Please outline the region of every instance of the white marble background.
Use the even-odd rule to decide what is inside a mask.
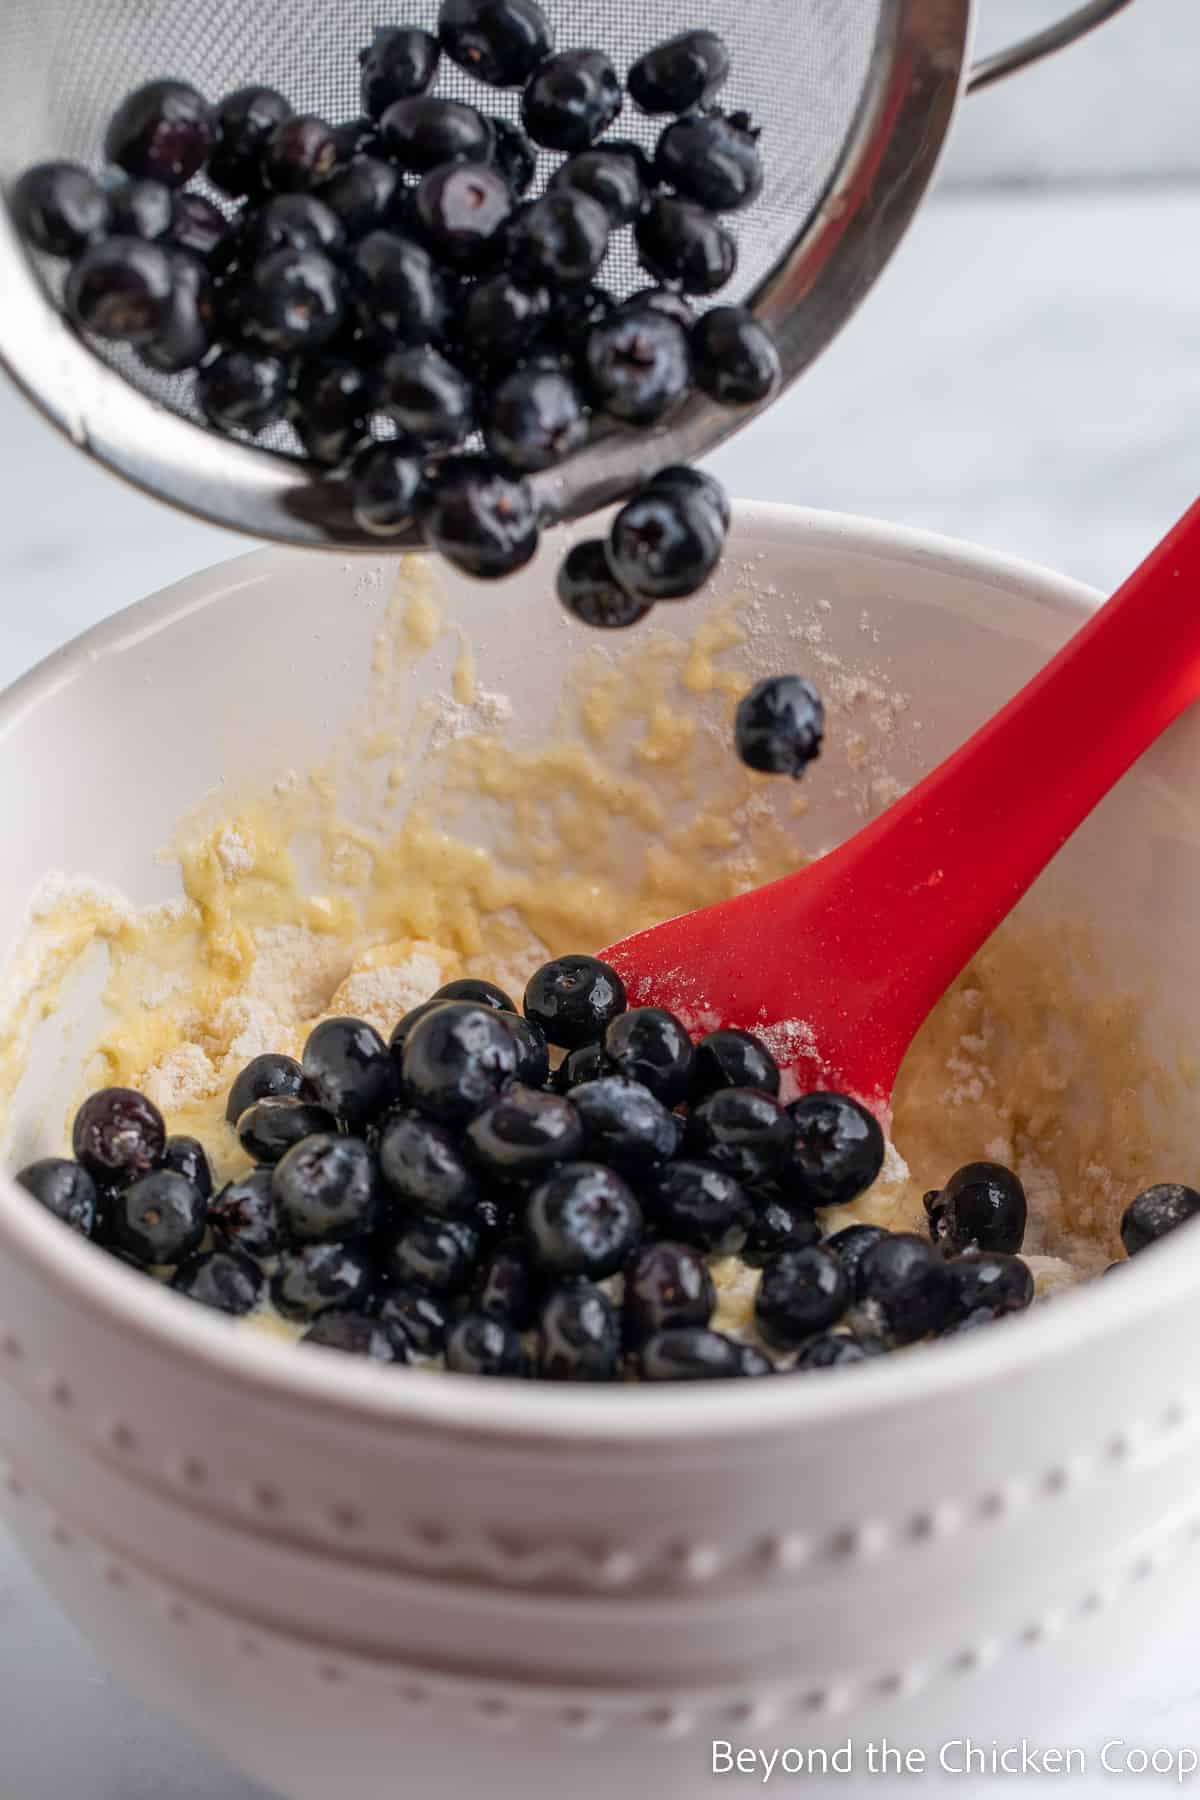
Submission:
[[[976,539],[1104,586],[1115,585],[1200,490],[1200,0],[1136,0],[1127,13],[1057,62],[965,103],[937,191],[864,309],[799,387],[715,460],[736,493],[872,515]],[[39,421],[13,392],[0,386],[0,681],[8,680],[74,633],[144,593],[244,547],[241,540],[170,514],[90,467]],[[250,1800],[251,1788],[116,1688],[0,1539],[0,1795],[10,1800]],[[1111,1733],[1149,1744],[1200,1742],[1200,1624],[1196,1641],[1164,1671],[1142,1663]],[[981,48],[1045,23],[1059,8],[1049,0],[982,0]]]

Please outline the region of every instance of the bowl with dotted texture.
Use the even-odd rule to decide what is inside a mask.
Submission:
[[[128,1686],[179,1717],[271,1789],[298,1800],[392,1800],[402,1780],[431,1800],[651,1792],[684,1800],[707,1782],[712,1742],[812,1745],[875,1737],[913,1745],[966,1735],[1060,1743],[1126,1685],[1129,1666],[1194,1603],[1200,1564],[1199,1233],[1006,1326],[861,1367],[769,1381],[587,1391],[390,1369],[296,1349],[180,1301],[66,1232],[0,1175],[0,1505],[44,1582]],[[169,898],[175,878],[157,856],[180,816],[211,791],[312,764],[356,722],[396,564],[352,565],[267,550],[213,569],[131,608],[48,660],[0,699],[0,792],[8,825],[0,942],[18,941],[31,895],[51,870],[81,871],[143,903]],[[865,522],[774,507],[742,505],[714,592],[654,620],[684,642],[709,611],[754,595],[756,667],[870,669],[903,695],[875,773],[911,782],[1008,697],[1096,604],[1097,596],[1054,575],[969,547]],[[1179,1002],[1199,976],[1200,721],[1185,717],[1106,801],[1024,903],[1031,918],[1087,917],[1102,949],[1084,980],[1141,993],[1151,1035],[1188,1044]],[[551,731],[551,696],[593,639],[554,608],[555,544],[499,592],[437,574],[450,646],[401,670],[397,706],[411,709],[446,687],[455,626],[474,643],[481,680],[512,697],[516,741],[533,746]],[[5,1125],[4,1169],[57,1149],[87,1036],[53,1017],[42,1029]],[[859,826],[868,796],[844,758],[812,772],[805,842],[830,845]],[[1187,1121],[1165,1111],[1159,1123],[1162,1176],[1187,1179]],[[815,599],[824,607],[821,652],[794,634]]]

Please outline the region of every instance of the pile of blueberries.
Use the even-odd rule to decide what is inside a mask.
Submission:
[[[713,104],[729,73],[729,53],[716,33],[692,29],[648,51],[621,80],[609,58],[592,47],[556,52],[552,25],[536,0],[441,0],[436,35],[416,27],[381,27],[360,55],[362,116],[342,125],[295,111],[283,93],[244,86],[214,105],[181,80],[154,80],[129,95],[114,113],[105,136],[106,176],[60,160],[28,169],[11,196],[17,224],[34,249],[70,260],[63,305],[82,332],[130,347],[157,373],[195,372],[195,404],[215,430],[248,435],[289,420],[312,462],[348,482],[358,524],[384,537],[419,523],[429,544],[473,577],[499,578],[527,564],[538,544],[538,512],[528,478],[575,452],[607,421],[638,430],[658,425],[695,390],[733,408],[763,401],[780,379],[779,355],[768,331],[744,308],[718,305],[698,316],[686,296],[712,296],[736,271],[736,242],[721,218],[754,202],[764,182],[757,132],[748,114]],[[577,545],[560,571],[559,592],[569,611],[594,626],[631,625],[659,601],[696,592],[718,564],[729,515],[718,484],[682,466],[663,470],[620,511],[608,540]],[[492,89],[521,89],[521,126],[432,91],[443,56]],[[597,279],[617,233],[628,229],[651,284],[621,303]],[[626,93],[642,113],[667,119],[653,152],[610,132]],[[202,177],[236,208],[228,213],[188,184]],[[463,450],[477,432],[484,449]]]
[[[857,1223],[823,1235],[820,1213],[856,1199],[879,1175],[886,1147],[877,1118],[847,1095],[820,1091],[781,1105],[779,1067],[753,1034],[720,1029],[695,1042],[667,1010],[628,1006],[619,975],[594,957],[571,955],[549,962],[530,979],[521,1013],[500,988],[476,978],[451,982],[399,1021],[388,1044],[363,1021],[333,1017],[314,1028],[301,1057],[257,1055],[234,1080],[225,1113],[255,1167],[215,1193],[205,1149],[193,1138],[168,1136],[161,1113],[137,1091],[109,1087],[90,1096],[74,1119],[73,1158],[44,1158],[16,1178],[58,1218],[136,1268],[168,1276],[175,1291],[228,1314],[248,1314],[266,1303],[307,1328],[302,1340],[393,1363],[436,1360],[455,1372],[579,1381],[737,1377],[855,1364],[923,1338],[965,1333],[1030,1305],[1035,1283],[1021,1257],[1027,1202],[1017,1175],[997,1163],[970,1163],[926,1199],[929,1237]],[[755,1325],[771,1354],[712,1329],[716,1300],[710,1260],[732,1254],[761,1271]],[[1200,1208],[1192,1190],[1160,1187],[1136,1199],[1122,1228],[1132,1252]],[[552,1073],[550,1046],[565,1053]]]

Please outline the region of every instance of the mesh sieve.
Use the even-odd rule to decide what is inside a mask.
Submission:
[[[736,220],[739,272],[719,301],[747,301],[775,326],[788,381],[802,371],[856,306],[905,229],[934,168],[960,86],[973,0],[696,0],[684,18],[673,0],[546,0],[561,45],[592,44],[608,52],[621,72],[647,47],[688,23],[716,29],[730,45],[733,70],[721,103],[748,108],[762,127],[766,180],[760,201]],[[99,168],[104,124],[120,96],[143,80],[166,74],[188,79],[212,98],[255,79],[279,87],[297,107],[340,122],[358,113],[357,53],[377,25],[395,20],[434,26],[437,0],[416,0],[390,11],[362,0],[5,0],[0,10],[0,82],[7,128],[0,143],[0,180],[6,183],[41,156],[66,156]],[[97,457],[144,487],[222,524],[294,542],[349,544],[360,540],[339,485],[301,465],[289,426],[277,427],[254,446],[221,439],[196,423],[189,378],[156,376],[127,351],[85,348],[65,328],[53,305],[58,269],[33,269],[0,217],[0,358],[50,417]],[[568,463],[538,478],[539,499],[548,518],[577,516],[620,495],[666,460],[694,459],[751,417],[696,400],[656,434],[603,434]],[[444,59],[436,90],[516,120],[519,95],[485,87]],[[598,279],[619,294],[645,285],[628,232],[621,232]],[[652,145],[662,125],[627,105],[613,132]],[[1093,0],[1082,12],[1105,16],[1127,0]]]

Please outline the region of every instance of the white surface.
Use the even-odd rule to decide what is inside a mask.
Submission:
[[[718,459],[738,492],[863,512],[972,537],[1102,584],[1114,583],[1200,489],[1200,366],[1195,325],[1200,298],[1200,194],[1183,179],[1200,171],[1194,95],[1200,15],[1196,0],[1136,0],[1128,15],[1019,85],[979,97],[964,109],[942,188],[861,316],[789,400]],[[163,583],[243,547],[239,540],[161,512],[70,453],[9,390],[0,388],[1,682],[94,620]],[[252,1790],[114,1686],[6,1545],[0,1542],[0,1790],[7,1800],[245,1800]],[[1128,1703],[1111,1732],[1145,1744],[1188,1744],[1200,1735],[1200,1622],[1193,1643],[1164,1670],[1131,1669]],[[1040,24],[1058,8],[1041,0],[989,0],[984,44]],[[1035,180],[1047,173],[1092,187],[1022,195],[979,191],[979,182]],[[1070,1782],[1068,1792],[1133,1791],[1110,1781]],[[1012,1777],[1004,1792],[1035,1786]]]

